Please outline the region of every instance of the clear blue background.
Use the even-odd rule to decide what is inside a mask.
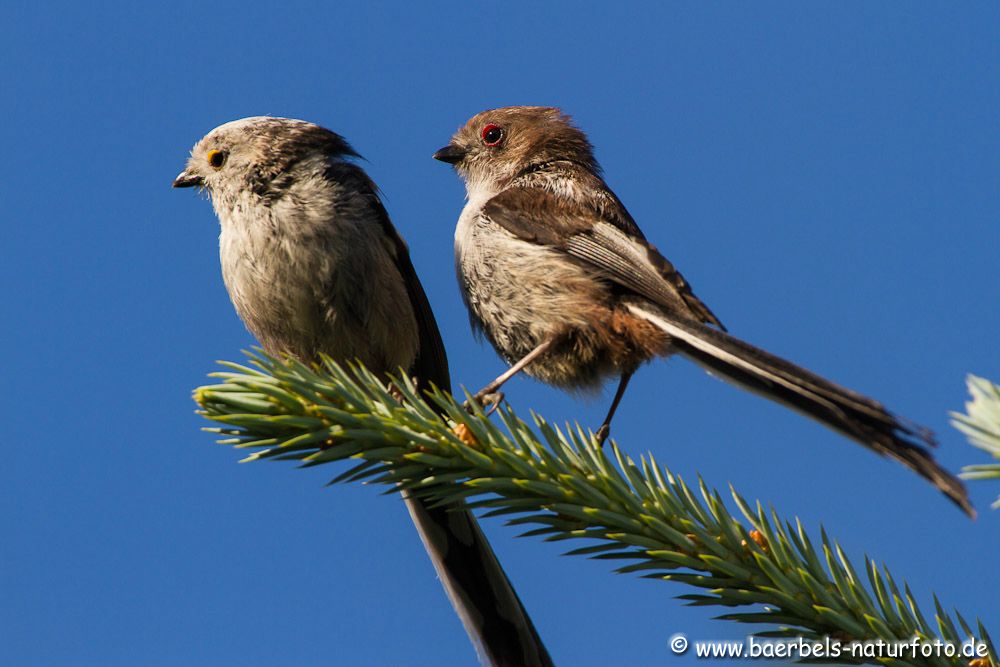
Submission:
[[[238,452],[214,445],[189,397],[218,359],[236,359],[252,341],[234,314],[218,273],[216,221],[207,200],[169,187],[195,141],[219,123],[248,115],[271,114],[309,119],[344,133],[367,158],[439,315],[456,382],[477,388],[503,368],[492,351],[472,340],[453,276],[450,244],[464,189],[449,168],[429,158],[462,122],[485,107],[546,103],[564,107],[591,136],[610,182],[643,227],[733,332],[865,392],[939,431],[942,461],[952,469],[986,458],[948,426],[947,411],[963,406],[967,371],[1000,380],[998,284],[1000,13],[997,3],[783,3],[643,4],[595,11],[575,3],[435,3],[434,9],[394,3],[233,4],[173,2],[159,9],[142,3],[5,5],[0,12],[0,250],[3,458],[0,467],[0,665],[472,665],[475,659],[398,501],[361,485],[322,488],[337,468],[302,471],[280,464],[237,465]],[[971,523],[915,475],[785,410],[725,386],[682,360],[648,366],[635,378],[614,434],[635,455],[650,449],[677,473],[772,504],[786,517],[800,516],[815,536],[821,523],[856,557],[868,552],[909,582],[925,606],[932,591],[1000,634],[996,556],[1000,548],[1000,515],[986,508],[1000,488],[984,482],[970,485],[982,517]],[[745,628],[709,619],[721,610],[688,609],[672,598],[685,588],[609,574],[607,564],[560,557],[558,546],[514,538],[515,532],[492,520],[486,528],[559,665],[660,665],[694,661],[669,654],[666,638],[681,630],[694,639],[741,637]],[[524,414],[533,406],[552,420],[598,424],[610,395],[583,403],[527,380],[512,384],[507,395]]]

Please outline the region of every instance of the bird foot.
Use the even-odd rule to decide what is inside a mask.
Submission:
[[[476,393],[476,394],[471,398],[483,408],[487,408],[485,414],[488,418],[496,410],[503,401],[505,397],[504,393],[500,391],[491,391],[487,388]],[[467,411],[471,412],[471,407],[467,400],[463,406]]]
[[[598,448],[602,448],[609,435],[610,431],[610,426],[607,424],[602,424],[600,428],[597,431],[594,436],[596,444]]]

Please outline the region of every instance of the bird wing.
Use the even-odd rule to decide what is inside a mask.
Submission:
[[[396,265],[405,282],[407,291],[419,328],[419,348],[412,372],[415,376],[423,381],[432,383],[442,390],[450,392],[450,376],[447,358],[441,335],[426,294],[412,264],[406,244],[389,223],[392,239],[396,246]]]
[[[625,211],[620,215],[601,215],[599,209],[558,197],[538,188],[508,188],[491,199],[483,207],[483,215],[521,240],[563,250],[566,254],[590,265],[611,281],[677,314],[687,313],[698,321],[714,325],[725,330],[720,321],[693,292],[688,282],[656,248],[643,238],[637,227],[620,223],[622,219],[632,220]],[[618,201],[612,194],[609,200]]]
[[[338,183],[346,184],[345,189],[362,195],[371,209],[380,226],[392,258],[403,282],[418,326],[419,342],[417,357],[409,371],[411,375],[420,379],[422,388],[429,389],[425,383],[432,383],[450,393],[450,377],[447,357],[438,326],[428,299],[411,261],[406,243],[394,227],[381,199],[377,186],[361,168],[350,162],[334,161],[327,167],[330,179]]]
[[[394,249],[394,258],[396,266],[403,280],[418,325],[419,335],[419,347],[416,359],[410,372],[423,383],[432,383],[442,390],[450,392],[450,375],[446,353],[439,329],[428,299],[409,256],[408,247],[393,225],[377,193],[373,191],[374,205],[379,214],[379,219],[384,233]],[[429,389],[428,385],[422,384],[423,389]]]

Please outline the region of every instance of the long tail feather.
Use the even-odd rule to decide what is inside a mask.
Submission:
[[[633,313],[657,326],[671,337],[674,349],[715,374],[746,389],[794,409],[882,455],[894,458],[933,484],[970,516],[975,516],[963,482],[937,464],[928,448],[938,445],[930,431],[890,414],[879,402],[840,386],[809,371],[716,329],[697,323],[674,318],[655,307],[644,303],[627,306]]]
[[[494,667],[552,667],[553,663],[526,610],[472,513],[460,501],[445,507],[430,507],[421,499],[403,491],[404,499],[414,524],[451,603],[476,649],[482,664]],[[405,245],[385,216],[385,226],[397,243],[397,261],[420,325],[420,352],[411,372],[426,386],[435,385],[445,390],[450,390],[450,377],[445,349],[428,300],[410,260]]]
[[[452,604],[485,663],[494,667],[552,667],[553,663],[529,616],[506,576],[485,536],[471,512],[452,506],[448,508],[429,508],[423,501],[403,492],[407,508]]]

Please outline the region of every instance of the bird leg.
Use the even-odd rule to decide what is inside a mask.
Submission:
[[[610,424],[622,398],[629,382],[635,370],[624,371],[621,377],[609,410],[602,424],[597,431],[595,435],[596,443],[598,447],[602,447],[610,432]]]
[[[492,406],[487,414],[491,414],[503,399],[503,393],[498,391],[501,386],[540,356],[549,350],[558,339],[558,337],[549,337],[494,380],[477,392],[472,398],[481,405],[485,405],[488,397]]]

